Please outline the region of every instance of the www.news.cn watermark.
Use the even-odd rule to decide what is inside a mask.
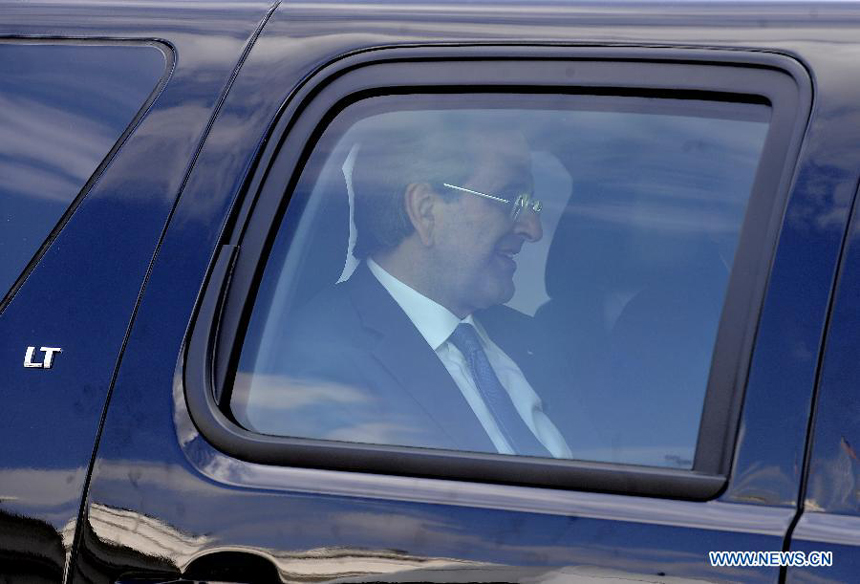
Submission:
[[[807,553],[802,551],[790,551],[786,552],[778,551],[709,551],[709,558],[711,565],[717,567],[830,567],[833,563],[833,551],[811,551]]]

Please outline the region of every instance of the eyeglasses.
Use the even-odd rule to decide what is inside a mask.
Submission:
[[[511,206],[510,214],[512,221],[516,221],[523,209],[529,208],[536,214],[542,210],[542,202],[533,198],[528,194],[519,194],[514,201],[459,186],[454,185],[447,183],[442,184],[447,188],[471,194],[493,200],[503,204]]]

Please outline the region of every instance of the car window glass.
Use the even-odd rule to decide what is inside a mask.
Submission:
[[[6,294],[139,110],[164,73],[165,61],[162,51],[150,46],[62,45],[11,43],[0,45],[0,225],[0,295]]]
[[[262,276],[235,375],[230,406],[233,417],[245,428],[269,435],[686,468],[692,467],[713,348],[740,231],[769,123],[769,107],[757,104],[607,96],[466,95],[368,98],[343,110],[321,136],[292,194]]]

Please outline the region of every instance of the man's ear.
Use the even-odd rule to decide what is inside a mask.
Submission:
[[[436,226],[434,212],[434,208],[438,202],[438,196],[428,183],[411,183],[407,186],[404,196],[405,210],[423,246],[432,246],[434,231]]]

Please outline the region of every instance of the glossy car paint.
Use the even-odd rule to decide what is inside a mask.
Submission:
[[[174,61],[167,45],[111,42],[69,43],[27,40],[0,44],[3,63],[2,207],[4,264],[0,287],[5,295],[0,308],[12,301],[26,266],[38,262],[40,248],[61,218],[75,211],[79,193],[99,167],[111,159],[110,152],[167,80]],[[3,388],[8,407],[0,408],[0,426],[5,448],[0,456],[0,494],[5,502],[0,517],[0,550],[28,548],[26,531],[9,522],[15,514],[23,517],[35,513],[59,530],[60,540],[47,524],[43,526],[50,542],[39,542],[33,562],[40,564],[39,556],[52,556],[44,568],[62,574],[64,551],[71,544],[84,475],[98,426],[104,394],[88,384],[79,390],[57,392],[58,376],[89,377],[74,347],[60,345],[71,340],[56,328],[27,330],[28,322],[38,322],[38,310],[24,302],[24,312],[12,310],[0,323],[10,366],[17,355],[18,367],[8,367]],[[21,360],[22,340],[26,346],[25,358]],[[45,509],[45,497],[54,507]]]
[[[73,205],[81,191],[149,100],[160,90],[159,82],[165,82],[172,67],[172,53],[168,47],[154,43],[67,42],[23,40],[15,41],[0,42],[0,94],[2,102],[0,129],[0,165],[3,169],[0,189],[2,193],[4,228],[0,233],[0,246],[5,252],[0,271],[0,290],[5,298],[34,257],[55,226]]]
[[[829,327],[818,392],[803,501],[804,512],[794,531],[791,548],[805,551],[828,550],[834,553],[834,566],[830,568],[795,568],[788,571],[789,580],[801,582],[822,581],[851,581],[860,571],[860,486],[860,458],[857,453],[860,442],[860,394],[857,390],[857,380],[860,376],[860,360],[857,355],[860,344],[860,304],[857,300],[860,294],[860,220],[856,203],[842,261]]]
[[[250,570],[262,556],[287,579],[321,579],[369,574],[368,578],[418,578],[440,568],[456,580],[572,577],[596,570],[605,575],[776,581],[779,568],[710,568],[705,557],[709,549],[781,550],[800,501],[807,429],[833,282],[860,169],[860,58],[860,10],[851,5],[747,4],[600,5],[533,4],[389,4],[360,5],[282,3],[265,27],[218,110],[218,99],[267,6],[136,5],[105,15],[99,4],[63,5],[58,21],[27,25],[48,9],[14,6],[10,33],[158,37],[173,45],[179,56],[171,82],[3,315],[2,326],[20,312],[19,329],[3,329],[4,366],[14,373],[18,365],[17,330],[56,330],[63,343],[79,352],[80,368],[56,369],[52,396],[94,404],[82,431],[90,434],[75,454],[57,452],[57,476],[44,472],[54,498],[34,492],[22,520],[35,538],[60,541],[61,522],[45,519],[60,506],[73,522],[101,406],[120,360],[77,535],[80,546],[69,577],[73,581],[109,581],[129,573],[152,577],[190,571],[202,575],[222,558]],[[283,101],[316,69],[340,55],[367,49],[433,42],[546,43],[717,48],[775,52],[791,56],[808,68],[815,87],[814,108],[781,227],[778,245],[758,331],[729,487],[717,500],[701,503],[450,481],[271,467],[239,461],[219,453],[189,424],[178,363],[195,302],[229,210],[236,199]],[[58,407],[56,417],[40,421],[35,433],[71,423]],[[181,195],[147,277],[147,267],[179,190]],[[37,457],[3,472],[43,472]],[[145,282],[133,327],[123,341],[138,292]],[[849,572],[819,571],[823,578],[844,579]],[[27,435],[8,438],[24,449]],[[219,110],[207,135],[207,122]]]
[[[186,5],[143,2],[109,7],[97,2],[90,4],[53,3],[3,4],[0,35],[21,40],[102,39],[164,42],[167,84],[117,154],[100,175],[65,226],[0,316],[0,352],[4,369],[0,382],[4,401],[15,408],[4,408],[0,465],[0,571],[15,581],[19,569],[54,582],[62,579],[76,533],[81,500],[103,411],[129,324],[158,241],[213,114],[247,44],[268,10],[268,3]],[[47,345],[65,349],[51,370],[23,369],[25,350],[30,345]]]

